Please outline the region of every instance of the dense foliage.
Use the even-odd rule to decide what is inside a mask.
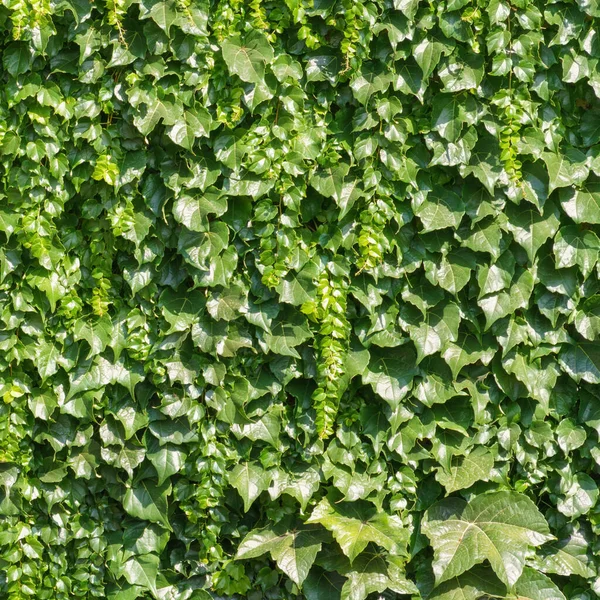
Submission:
[[[600,283],[600,5],[597,0],[79,0],[2,0],[0,7],[0,475],[0,598],[205,600],[212,598],[351,600],[370,598],[592,600],[600,595]]]

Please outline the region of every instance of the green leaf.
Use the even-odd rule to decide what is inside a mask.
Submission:
[[[502,232],[498,224],[492,220],[486,220],[475,223],[469,232],[465,231],[461,240],[461,245],[474,251],[479,252],[488,252],[496,262],[502,254],[503,246],[501,242],[502,238]]]
[[[589,578],[595,576],[595,571],[592,567],[592,561],[588,553],[588,544],[581,530],[571,528],[569,535],[557,541],[551,542],[541,547],[533,563],[536,569],[545,573],[555,573],[562,576],[568,577],[572,575],[577,575],[584,578]]]
[[[581,125],[579,132],[582,137],[582,140],[585,146],[592,146],[600,142],[600,128],[598,120],[599,114],[597,110],[587,110],[584,114],[581,120]]]
[[[494,463],[494,454],[484,447],[477,447],[474,451],[463,457],[456,466],[452,466],[450,473],[440,470],[436,474],[436,480],[446,489],[446,493],[449,494],[455,491],[468,488],[478,481],[485,481],[489,480]]]
[[[62,354],[60,349],[55,343],[49,343],[44,340],[37,348],[37,359],[35,363],[38,372],[43,381],[54,375],[58,370],[58,366]]]
[[[99,157],[96,162],[94,170],[92,174],[92,178],[98,181],[104,180],[106,183],[113,186],[117,184],[118,178],[120,173],[118,165],[114,162],[111,156],[106,154]]]
[[[453,376],[455,379],[463,367],[481,361],[486,365],[490,362],[495,352],[495,350],[489,339],[485,338],[480,341],[473,336],[469,335],[463,335],[455,342],[449,343],[442,355],[444,359],[452,371]]]
[[[269,552],[281,570],[295,583],[300,587],[304,581],[322,545],[323,537],[314,528],[308,527],[280,533],[270,529],[254,530],[247,534],[239,546],[235,559],[246,559],[255,558]]]
[[[460,137],[463,127],[463,103],[461,97],[453,94],[439,94],[434,99],[432,105],[432,128],[440,134],[445,139],[451,142],[456,142]],[[426,44],[428,48],[436,45],[436,42]],[[437,58],[439,59],[439,53]]]
[[[386,90],[390,83],[390,77],[388,73],[383,72],[380,68],[366,62],[363,66],[358,76],[354,79],[350,85],[356,99],[361,104],[366,104],[372,95]]]
[[[418,593],[414,583],[406,578],[403,568],[403,561],[397,557],[389,557],[387,562],[382,555],[371,552],[365,552],[354,561],[351,567],[343,570],[344,574],[347,578],[341,593],[341,600],[364,600],[372,593],[380,593],[390,590],[399,594],[409,594]]]
[[[355,503],[348,503],[332,505],[327,498],[323,498],[314,508],[306,523],[319,523],[330,531],[351,563],[367,546],[371,542],[375,543],[393,553],[404,553],[409,539],[409,532],[404,526],[399,517],[377,512],[374,507],[362,505]]]
[[[315,468],[311,467],[306,469],[297,469],[290,473],[287,473],[279,469],[271,471],[272,479],[269,493],[272,499],[279,497],[283,492],[295,498],[300,503],[302,510],[305,510],[308,503],[314,494],[318,491],[321,478],[319,473]]]
[[[252,504],[263,491],[267,490],[271,481],[271,474],[256,464],[245,462],[235,466],[228,476],[230,484],[234,486],[244,501],[244,511],[248,512]]]
[[[188,454],[172,444],[165,444],[162,448],[154,438],[148,445],[146,456],[156,469],[158,476],[158,485],[160,486],[172,476],[180,471],[184,466],[187,455]]]
[[[505,227],[512,233],[515,240],[518,244],[524,248],[531,263],[533,263],[537,253],[541,246],[550,238],[554,237],[560,226],[559,214],[558,210],[554,205],[547,203],[544,208],[543,215],[533,208],[523,209],[522,207],[508,208],[507,212],[508,220]]]
[[[594,480],[588,475],[584,473],[577,473],[571,480],[564,496],[557,501],[557,510],[569,518],[577,518],[588,513],[597,503],[600,492]]]
[[[466,250],[460,250],[450,253],[442,258],[438,265],[428,260],[425,264],[425,274],[428,280],[434,285],[438,285],[447,291],[454,295],[458,294],[468,283],[470,279],[472,270],[474,270],[476,263],[475,259]]]
[[[80,319],[74,324],[73,331],[74,340],[85,340],[90,347],[87,358],[89,358],[104,351],[106,347],[110,342],[112,338],[112,330],[113,326],[110,318],[108,315],[91,320],[86,320]]]
[[[160,121],[164,119],[167,122],[172,121],[173,108],[172,104],[155,97],[155,98],[150,97],[151,102],[146,103],[146,108],[144,114],[135,116],[133,122],[137,129],[145,136],[149,135],[153,131]]]
[[[479,264],[477,274],[477,280],[480,290],[478,298],[497,292],[499,292],[507,288],[511,285],[513,279],[515,268],[515,260],[513,255],[510,251],[506,251],[492,264]]]
[[[177,14],[176,3],[172,0],[142,0],[141,4],[142,6],[150,17],[167,35],[169,35],[171,27],[177,20]]]
[[[128,360],[122,357],[117,361],[113,363],[97,355],[92,363],[83,363],[74,371],[70,371],[70,386],[67,400],[71,398],[79,392],[99,389],[109,384],[114,384],[118,383],[127,389],[132,397],[134,397],[136,384],[144,380],[145,376],[141,365],[138,363],[131,365]]]
[[[506,587],[498,579],[492,570],[486,567],[477,566],[472,569],[456,577],[450,579],[435,587],[429,595],[426,596],[427,600],[479,600],[483,597],[505,597],[506,591]]]
[[[587,436],[584,428],[578,427],[573,419],[565,419],[559,423],[556,429],[558,444],[565,454],[567,454],[580,447],[584,444]]]
[[[237,286],[232,286],[226,290],[214,293],[206,303],[206,307],[209,314],[216,320],[233,321],[241,312],[246,310],[245,290]]]
[[[469,503],[459,498],[447,498],[428,509],[422,524],[422,530],[430,540],[434,550],[433,568],[437,584],[462,574],[475,565],[488,560],[498,577],[509,586],[514,585],[523,573],[525,559],[530,547],[540,545],[552,539],[545,519],[530,499],[515,492],[502,491],[478,495]]]
[[[515,592],[519,600],[567,600],[563,594],[551,579],[531,568],[528,567],[524,569],[522,576],[519,579],[515,586]]]
[[[459,226],[465,211],[464,205],[462,201],[456,194],[449,190],[445,190],[438,188],[428,194],[427,199],[417,202],[413,197],[413,208],[416,216],[418,216],[423,225],[423,232],[427,232],[451,227],[457,229]]]
[[[326,197],[341,197],[344,179],[350,169],[346,163],[342,163],[334,167],[330,167],[326,169],[316,171],[310,178],[310,185],[316,189],[321,194]]]
[[[279,437],[281,425],[280,419],[275,415],[268,413],[261,418],[253,422],[241,424],[236,423],[232,427],[233,433],[239,438],[246,437],[252,441],[262,440],[269,443],[275,447],[279,447]]]
[[[170,326],[168,333],[188,330],[198,319],[199,314],[203,311],[206,302],[205,298],[201,293],[196,291],[185,293],[181,292],[179,293],[167,288],[162,294],[158,303],[163,316]]]
[[[570,149],[564,154],[558,154],[545,152],[542,157],[546,165],[549,177],[549,193],[556,189],[575,185],[579,185],[583,183],[589,174],[589,168],[585,165],[586,157],[581,151],[574,149]]]
[[[560,229],[555,238],[553,250],[557,269],[567,268],[575,265],[579,266],[585,278],[591,273],[597,262],[600,248],[600,240],[594,232],[587,230],[583,230],[575,226],[565,226]]]
[[[2,62],[5,69],[14,77],[27,72],[31,67],[33,58],[30,46],[28,43],[22,42],[12,42],[5,47],[3,51]]]
[[[135,556],[129,559],[125,564],[123,570],[123,574],[126,580],[132,585],[136,585],[151,591],[153,595],[157,595],[156,582],[160,561],[158,556],[154,554],[144,554],[139,556]]]
[[[151,481],[146,479],[128,489],[125,493],[123,500],[123,507],[126,512],[134,517],[156,523],[161,525],[170,531],[172,530],[168,517],[168,497],[171,493],[172,488],[170,482],[165,482],[161,485],[157,485]]]
[[[303,583],[302,592],[307,600],[340,600],[340,594],[345,578],[335,572],[325,570],[315,566],[311,570],[307,578]]]
[[[413,55],[422,72],[424,80],[427,80],[438,64],[440,60],[442,52],[445,50],[444,45],[439,42],[434,41],[425,37],[420,43],[414,46],[412,50]]]
[[[531,359],[527,353],[519,350],[515,351],[511,350],[503,359],[502,363],[507,373],[513,374],[520,381],[524,384],[532,398],[539,401],[548,411],[551,396],[556,384],[557,380],[560,375],[560,371],[556,362],[544,362],[540,359]]]
[[[300,358],[300,355],[295,348],[313,336],[307,326],[298,320],[296,324],[290,323],[278,322],[272,325],[271,332],[264,332],[263,336],[266,347],[269,351],[285,356]]]
[[[367,370],[362,377],[364,384],[370,384],[374,392],[389,403],[393,407],[397,406],[410,390],[416,371],[415,357],[412,351],[404,345],[384,352],[371,350],[371,358]]]
[[[575,327],[580,334],[589,341],[593,341],[600,337],[600,296],[595,296],[583,302],[580,309],[576,310],[574,316],[574,323]]]
[[[154,553],[160,554],[167,544],[170,536],[168,532],[164,530],[159,526],[140,521],[134,524],[130,524],[123,535],[123,544],[126,550],[130,550],[137,555],[144,555]]]
[[[259,83],[264,79],[266,64],[272,63],[274,56],[273,50],[267,39],[262,33],[257,30],[252,30],[244,39],[239,35],[235,35],[225,40],[222,44],[222,49],[223,57],[231,73],[237,75],[244,81],[252,83]]]
[[[410,325],[408,327],[409,334],[417,350],[417,362],[420,363],[425,357],[435,353],[446,347],[449,342],[453,342],[457,340],[460,320],[460,310],[456,304],[450,303],[441,308],[439,307],[427,312],[423,321],[418,326]]]
[[[527,308],[535,283],[532,275],[529,270],[522,270],[515,278],[514,282],[508,290],[486,296],[478,300],[477,303],[481,308],[486,318],[486,322],[485,329],[487,330],[497,321],[513,313],[518,309]]]
[[[204,231],[209,227],[208,215],[222,216],[226,211],[228,206],[227,199],[224,195],[209,191],[202,196],[182,196],[175,201],[173,205],[173,214],[176,221],[184,225],[190,230],[199,232]]]
[[[175,122],[168,130],[168,134],[172,141],[177,144],[188,150],[192,150],[195,143],[196,138],[209,136],[212,120],[210,114],[205,108],[198,110],[191,110],[185,112],[182,119]]]
[[[600,183],[589,183],[584,185],[581,189],[570,187],[560,190],[560,201],[563,209],[568,216],[576,223],[581,223],[600,224]]]

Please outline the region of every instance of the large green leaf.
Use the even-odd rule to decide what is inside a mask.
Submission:
[[[548,526],[544,518],[530,499],[523,495],[513,492],[502,491],[479,495],[470,502],[457,498],[448,498],[436,504],[427,510],[422,526],[434,549],[433,567],[437,583],[441,583],[468,571],[472,566],[488,560],[499,578],[509,586],[513,586],[522,575],[526,557],[530,547],[540,545],[552,539]]]
[[[307,522],[320,524],[330,531],[351,563],[367,546],[371,542],[375,543],[393,553],[404,553],[409,539],[409,531],[404,526],[399,517],[382,513],[377,513],[374,507],[349,503],[332,505],[328,499],[324,497],[313,510]]]
[[[90,348],[88,358],[104,351],[111,339],[112,329],[112,323],[108,315],[88,321],[82,319],[76,322],[73,329],[74,340],[85,340],[88,344]]]
[[[558,188],[568,187],[574,184],[581,184],[588,176],[589,170],[586,164],[586,157],[581,151],[574,149],[569,149],[565,154],[548,152],[544,153],[542,157],[547,167],[549,178],[549,193]]]
[[[135,556],[131,558],[125,563],[123,571],[125,579],[131,584],[144,588],[150,591],[153,595],[157,594],[156,582],[159,566],[159,557],[154,554],[144,554],[139,556]]]
[[[459,197],[451,191],[438,188],[431,192],[425,199],[417,202],[413,201],[415,215],[418,216],[422,223],[424,232],[432,231],[449,227],[458,228],[464,213],[464,205]]]
[[[374,552],[364,552],[349,566],[344,566],[340,569],[347,578],[341,592],[341,600],[365,600],[372,593],[376,592],[380,593],[390,590],[399,594],[409,594],[416,593],[417,589],[413,582],[406,578],[403,561],[398,557],[388,557],[387,561],[382,555]]]
[[[152,441],[148,446],[146,456],[156,469],[158,476],[158,485],[160,486],[172,476],[180,471],[184,465],[188,454],[173,444],[166,444],[161,447],[157,441]]]
[[[463,99],[459,96],[448,94],[440,94],[433,100],[432,107],[432,128],[439,132],[442,137],[450,142],[456,142],[459,138],[463,128]],[[433,48],[441,45],[434,42],[427,44],[425,50],[430,50],[430,52],[425,51],[418,54],[422,59],[423,64],[419,63],[422,67],[428,67],[427,61],[434,61]],[[439,61],[439,51],[437,57]],[[419,62],[419,56],[416,61]]]
[[[175,220],[184,225],[190,230],[199,232],[204,231],[209,225],[208,216],[211,215],[218,217],[224,214],[227,209],[227,200],[225,196],[212,192],[208,192],[203,196],[182,196],[177,199],[173,206],[173,213]]]

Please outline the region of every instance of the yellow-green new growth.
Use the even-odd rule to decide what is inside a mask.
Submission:
[[[345,286],[343,280],[336,280],[324,271],[319,278],[318,287],[318,301],[313,314],[320,324],[317,346],[318,355],[317,374],[318,386],[312,396],[316,413],[316,426],[318,434],[322,438],[328,437],[333,434],[333,428],[337,414],[342,392],[341,379],[344,374],[344,366],[347,349],[347,344],[350,328],[346,315],[347,302]]]

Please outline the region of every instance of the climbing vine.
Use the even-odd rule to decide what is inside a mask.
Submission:
[[[594,600],[600,593],[600,282],[600,8],[597,1],[484,0],[1,0],[0,95],[0,598],[137,600],[382,600],[480,600],[487,598],[542,600]]]

